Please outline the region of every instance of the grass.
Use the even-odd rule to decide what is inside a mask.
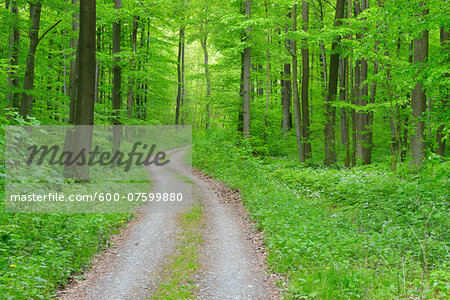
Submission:
[[[169,258],[167,264],[163,266],[162,276],[163,280],[152,297],[152,299],[193,299],[197,290],[194,279],[195,272],[199,270],[200,266],[198,254],[200,248],[203,243],[202,235],[203,217],[202,205],[194,204],[188,213],[180,215],[179,220],[180,232],[176,239],[176,250]]]
[[[212,175],[217,179],[240,191],[247,207],[260,228],[264,231],[266,244],[269,251],[268,262],[274,272],[284,275],[288,280],[286,298],[353,299],[382,299],[423,297],[443,299],[448,297],[450,292],[450,277],[448,267],[449,222],[448,217],[449,204],[447,199],[449,193],[448,164],[437,165],[418,174],[388,172],[385,166],[370,166],[351,169],[334,169],[301,165],[296,160],[280,157],[255,157],[251,146],[247,142],[231,138],[224,133],[211,132],[204,135],[200,134],[194,139],[193,161],[195,166]]]

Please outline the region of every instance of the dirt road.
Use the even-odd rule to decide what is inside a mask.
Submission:
[[[247,214],[238,200],[238,195],[223,185],[183,164],[183,151],[172,151],[170,158],[170,168],[149,169],[153,184],[153,193],[166,192],[174,185],[188,193],[192,191],[193,197],[186,197],[183,201],[170,204],[152,202],[141,207],[136,219],[119,235],[113,238],[114,247],[108,248],[95,261],[91,270],[83,276],[85,279],[73,283],[59,293],[58,297],[62,299],[143,299],[151,298],[152,293],[157,287],[161,268],[165,263],[169,254],[173,252],[176,243],[174,238],[178,232],[177,216],[185,211],[194,202],[200,202],[204,208],[205,228],[203,233],[205,242],[200,252],[201,270],[196,274],[198,290],[196,297],[200,299],[279,299],[275,286],[275,278],[269,275],[265,267],[261,237],[251,229],[251,225],[247,220]]]

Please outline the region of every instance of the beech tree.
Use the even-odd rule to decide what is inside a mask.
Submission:
[[[243,131],[244,137],[249,138],[250,136],[250,94],[251,90],[250,83],[250,75],[251,53],[251,46],[248,44],[246,44],[242,57],[242,62],[243,70],[242,68],[243,86],[243,93],[242,97],[243,101]],[[250,19],[251,15],[251,0],[245,0],[244,5],[244,12],[246,19]],[[248,26],[245,35],[244,39],[244,43],[249,43],[249,37],[251,30],[251,26]]]
[[[411,152],[412,156],[411,160],[411,164],[418,167],[421,166],[426,155],[425,125],[424,116],[426,109],[426,96],[424,86],[419,77],[419,80],[416,84],[412,92],[411,102],[413,121],[413,133],[411,137]],[[428,30],[423,30],[420,37],[414,38],[414,64],[423,64],[428,59]],[[425,17],[428,13],[428,9],[424,7],[420,15],[421,17]],[[421,2],[420,6],[426,6],[426,2]],[[420,77],[420,71],[418,75]]]
[[[32,92],[34,85],[34,81],[35,61],[36,51],[39,41],[39,33],[42,3],[38,1],[34,3],[30,3],[30,18],[32,22],[29,33],[30,43],[26,65],[24,80],[23,89],[21,100],[20,113],[23,117],[27,117],[32,108],[33,97],[32,96]]]

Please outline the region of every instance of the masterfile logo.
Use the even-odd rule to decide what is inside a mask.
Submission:
[[[130,126],[122,125],[86,126],[6,126],[5,137],[5,212],[64,213],[93,212],[94,213],[131,212],[139,202],[149,202],[153,199],[176,199],[168,202],[177,202],[190,196],[191,191],[181,190],[180,184],[173,182],[157,193],[152,193],[152,174],[158,174],[158,178],[171,174],[173,170],[171,154],[181,150],[185,151],[192,143],[192,126]]]

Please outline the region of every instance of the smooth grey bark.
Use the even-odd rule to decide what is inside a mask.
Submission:
[[[307,39],[304,39],[304,44],[302,48],[302,87],[301,98],[302,120],[302,145],[304,153],[304,159],[312,159],[312,149],[310,140],[310,129],[309,106],[308,94],[309,88],[309,50],[308,46]],[[307,1],[302,1],[302,30],[306,33],[308,29],[309,17],[309,5]]]
[[[69,124],[75,124],[76,109],[76,105],[78,89],[79,63],[78,37],[71,37],[69,44],[71,49],[72,49],[70,65],[69,84]],[[76,7],[72,16],[72,20],[71,24],[74,35],[79,29],[79,15],[78,10]],[[79,3],[79,0],[72,0],[72,4],[77,7]]]
[[[137,40],[138,24],[139,17],[134,15],[133,20],[133,27],[132,31],[131,40],[132,51],[134,56],[131,63],[130,70],[130,76],[127,97],[127,116],[128,118],[132,118],[133,113],[134,97],[134,87],[135,83],[134,76],[135,66],[136,62],[135,62]]]
[[[99,102],[100,98],[99,97],[100,75],[100,64],[98,58],[96,60],[95,83],[95,103]],[[97,29],[97,33],[96,44],[97,45],[96,50],[99,54],[101,51],[101,45],[102,39],[101,41],[102,35],[101,36],[102,31],[102,27],[100,25]]]
[[[282,78],[281,79],[282,107],[283,112],[282,127],[283,133],[285,134],[291,130],[292,126],[292,117],[291,113],[292,99],[292,89],[291,68],[291,64],[286,62],[283,66]]]
[[[266,52],[266,99],[265,108],[264,123],[265,127],[264,132],[264,141],[266,141],[267,132],[268,124],[268,113],[270,97],[270,42],[271,34],[270,36],[271,31],[269,27],[268,29],[267,42],[268,44]],[[265,0],[264,4],[265,6],[265,11],[266,17],[268,20],[268,5],[267,0]]]
[[[95,0],[80,0],[80,26],[78,43],[79,63],[79,79],[75,113],[75,125],[94,125],[95,82],[96,54],[96,4]],[[92,148],[92,138],[93,126],[76,126],[73,133],[73,142],[72,147],[75,153],[82,151],[89,153]],[[82,182],[89,181],[90,170],[88,165],[85,164],[80,166],[76,166],[73,171],[73,175],[77,182]]]
[[[241,55],[241,65],[240,82],[240,86],[239,97],[243,97],[244,83],[244,52],[242,52]],[[238,122],[237,131],[243,133],[243,102],[242,100],[240,109],[238,111]],[[245,41],[244,40],[244,34],[241,38],[241,42]]]
[[[180,116],[180,112],[183,101],[183,93],[184,89],[183,84],[183,76],[182,71],[183,58],[182,60],[183,53],[185,34],[185,27],[181,27],[179,33],[178,53],[177,70],[178,83],[177,94],[176,104],[175,121],[175,125],[179,124],[181,120]]]
[[[302,144],[302,123],[300,103],[298,87],[298,82],[297,49],[297,43],[295,39],[292,42],[291,56],[292,54],[292,76],[293,98],[294,117],[295,129],[296,137],[299,156],[300,161],[304,163],[305,159]],[[297,4],[294,4],[292,10],[292,32],[297,32]]]
[[[182,94],[181,99],[181,107],[185,107],[187,100],[186,96],[185,75],[185,30],[184,28],[182,44],[181,63],[181,77],[182,91],[181,89]],[[183,126],[185,124],[187,109],[185,108],[181,113],[181,118],[180,122]],[[145,103],[147,103],[147,85],[146,83],[145,92],[146,90],[145,97]],[[149,34],[149,29],[148,32]],[[148,47],[148,42],[147,45]]]
[[[327,68],[326,52],[325,45],[323,41],[324,40],[319,40],[319,47],[321,55],[319,57],[322,69],[321,70],[322,85],[323,85],[322,95],[326,104],[327,101],[327,84],[328,80],[327,76],[327,72],[328,66]],[[311,1],[314,12],[315,17],[318,24],[322,24],[320,28],[323,28],[323,23],[324,17],[322,4],[321,0],[318,1],[318,2],[320,6],[320,15],[315,5],[315,1]]]
[[[243,134],[245,138],[250,138],[250,102],[251,84],[250,79],[251,57],[251,46],[247,45],[244,50],[243,55]],[[251,16],[251,0],[247,0],[244,2],[245,12],[245,17],[250,20]],[[245,42],[249,42],[249,35],[251,31],[251,26],[246,27]]]
[[[423,119],[426,108],[426,96],[424,86],[419,80],[412,91],[411,104],[412,107],[413,127],[411,138],[411,145],[410,150],[412,155],[410,163],[411,167],[421,167],[426,154],[426,139],[424,131],[425,129],[425,123]],[[415,38],[414,43],[414,64],[420,68],[420,65],[426,62],[428,57],[428,30],[423,30],[421,37]],[[421,14],[424,18],[428,13],[428,9],[423,9]],[[426,5],[422,1],[421,6]]]
[[[436,154],[440,155],[444,157],[445,155],[446,142],[445,141],[444,124],[442,124],[442,125],[438,127],[436,134],[436,143],[437,145],[436,150]],[[441,27],[440,32],[440,40],[442,48],[448,47],[449,42],[449,26],[445,26],[447,27]],[[448,95],[443,95],[443,97],[440,104],[441,104],[441,108],[444,109],[450,104],[450,94],[446,94]],[[447,77],[450,77],[450,73],[448,73],[443,76]]]
[[[121,36],[121,21],[120,16],[113,24],[113,50],[112,52],[114,57],[113,76],[112,101],[112,118],[113,130],[113,154],[120,150],[120,146],[122,130],[120,118],[120,112],[122,100],[121,97],[121,84],[122,78],[121,73],[120,60],[118,56],[121,50],[120,48]],[[115,0],[115,9],[118,13],[121,8],[121,0]]]
[[[79,80],[76,105],[75,125],[94,125],[94,109],[95,87],[96,46],[95,42],[96,36],[96,5],[95,0],[80,0],[80,13],[79,48]]]
[[[72,0],[72,4],[74,8],[74,11],[72,15],[72,20],[71,24],[73,37],[70,38],[69,45],[72,51],[70,55],[71,59],[70,61],[69,80],[69,117],[68,124],[75,124],[76,115],[78,87],[79,73],[79,45],[78,40],[79,32],[79,23],[80,19],[79,12],[79,0]],[[75,130],[71,128],[67,128],[65,140],[64,151],[74,152],[74,140]],[[64,168],[64,175],[66,179],[73,178],[75,177],[76,167],[73,165],[66,165]],[[76,33],[78,37],[75,37]]]
[[[342,107],[340,110],[340,130],[341,144],[344,148],[346,152],[345,165],[346,167],[350,167],[350,146],[349,123],[349,117],[348,108]],[[346,103],[348,103],[348,57],[339,59],[339,101]]]
[[[20,33],[18,25],[18,16],[19,18],[17,2],[12,0],[10,10],[13,18],[9,40],[9,53],[8,55],[11,65],[8,69],[8,86],[10,86],[13,91],[7,94],[7,100],[9,104],[16,108],[19,108],[20,102],[20,94],[14,90],[19,90],[19,79],[17,73],[17,68],[19,64],[19,55],[20,37]]]
[[[360,131],[360,139],[357,144],[357,147],[359,147],[359,151],[356,153],[360,153],[360,157],[364,165],[370,164],[371,147],[369,138],[370,134],[369,121],[369,113],[364,111],[360,112],[361,116],[360,121],[361,122],[359,127]],[[368,69],[368,65],[367,60],[363,58],[361,61],[360,82],[362,86],[359,92],[359,101],[360,106],[367,106],[368,102],[368,86],[366,82],[367,78]],[[361,13],[368,8],[368,0],[361,0]]]
[[[207,30],[206,25],[204,29],[205,31],[205,35],[201,40],[201,45],[203,50],[204,56],[204,64],[206,83],[206,120],[205,129],[209,129],[211,122],[211,109],[210,105],[211,93],[211,84],[209,66],[209,59],[207,45]]]
[[[337,53],[337,48],[340,42],[340,36],[337,36],[332,43],[332,53],[330,59],[330,67],[328,91],[326,105],[325,104],[326,112],[325,114],[326,120],[324,131],[325,139],[325,157],[324,161],[325,165],[331,165],[336,163],[335,134],[335,122],[336,114],[335,109],[331,104],[336,100],[337,92],[339,64],[339,53]],[[342,22],[341,20],[344,16],[344,10],[345,0],[337,0],[334,26],[339,26]]]
[[[113,23],[113,46],[112,53],[114,62],[113,69],[113,77],[112,98],[112,102],[113,116],[112,121],[113,125],[119,125],[120,121],[117,116],[121,107],[121,68],[119,63],[120,61],[118,55],[120,54],[121,26],[121,22],[120,18]],[[115,0],[115,10],[118,11],[121,9],[121,0]]]
[[[36,51],[39,41],[39,34],[40,22],[41,10],[42,6],[41,2],[37,1],[34,4],[30,3],[30,18],[32,22],[29,35],[30,39],[30,43],[26,65],[24,80],[22,97],[21,100],[20,113],[22,117],[26,118],[32,109],[32,104],[33,98],[31,94],[34,84],[35,57]]]

